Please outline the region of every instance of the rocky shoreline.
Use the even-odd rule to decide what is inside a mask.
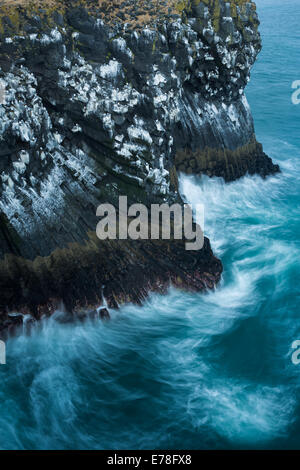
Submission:
[[[0,331],[12,328],[30,314],[33,320],[52,314],[62,302],[69,314],[82,315],[100,305],[105,297],[109,307],[116,307],[125,302],[141,303],[149,291],[163,292],[171,284],[185,289],[202,290],[214,287],[221,279],[222,263],[213,256],[208,239],[200,252],[186,252],[182,241],[99,241],[95,235],[97,205],[108,202],[117,205],[119,195],[127,195],[129,204],[140,202],[145,204],[182,202],[178,187],[178,172],[222,177],[229,182],[248,173],[266,176],[279,170],[256,141],[252,117],[244,92],[252,66],[261,47],[255,3],[242,0],[194,0],[157,2],[156,15],[148,14],[153,1],[127,0],[114,7],[111,2],[75,1],[68,0],[55,2],[41,0],[36,6],[24,0],[14,4],[4,1],[0,8],[0,79],[5,88],[5,102],[1,105],[0,142]]]
[[[7,329],[12,331],[24,321],[31,322],[51,315],[58,309],[62,307],[69,317],[83,318],[88,316],[100,306],[104,306],[115,309],[127,302],[141,304],[150,292],[166,293],[171,285],[188,291],[202,291],[214,288],[220,280],[222,272],[222,263],[213,255],[208,238],[206,238],[204,248],[198,252],[187,252],[182,241],[174,240],[168,243],[160,241],[113,241],[106,243],[95,242],[97,249],[90,245],[76,245],[64,250],[57,250],[48,257],[30,261],[15,257],[7,257],[5,262],[0,265],[1,300],[0,309],[0,337]],[[11,315],[7,312],[19,314]]]

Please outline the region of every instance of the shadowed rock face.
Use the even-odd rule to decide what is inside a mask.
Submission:
[[[260,46],[257,18],[253,3],[241,1],[202,1],[162,2],[156,16],[145,14],[152,2],[126,0],[114,11],[109,2],[83,2],[84,6],[74,6],[74,2],[61,1],[55,5],[44,2],[34,11],[22,1],[22,6],[2,8],[2,25],[0,29],[0,78],[6,90],[4,103],[0,107],[0,197],[0,286],[1,290],[0,323],[5,328],[20,318],[7,316],[12,310],[31,314],[36,318],[54,311],[61,300],[73,312],[94,307],[102,302],[103,294],[111,307],[126,301],[140,302],[150,290],[164,290],[171,282],[178,286],[199,290],[212,287],[220,280],[222,265],[213,255],[208,240],[199,252],[186,253],[183,241],[100,242],[95,236],[97,205],[108,202],[117,205],[119,195],[128,195],[128,203],[141,202],[145,204],[181,201],[177,184],[177,170],[221,176],[230,181],[248,172],[264,175],[278,170],[256,142],[251,114],[243,91]],[[133,21],[129,22],[127,13],[137,7]]]

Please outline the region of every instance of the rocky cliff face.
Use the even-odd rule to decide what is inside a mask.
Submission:
[[[1,8],[0,41],[0,76],[6,97],[0,108],[0,240],[1,325],[23,320],[8,314],[15,310],[38,317],[44,313],[51,313],[61,299],[71,312],[100,304],[104,295],[113,307],[126,300],[141,301],[150,289],[165,289],[169,283],[195,289],[211,288],[220,278],[222,267],[211,251],[208,239],[200,253],[185,253],[183,242],[153,241],[125,242],[100,242],[95,235],[97,206],[102,202],[117,203],[118,195],[128,195],[129,203],[142,202],[146,204],[178,201],[177,180],[179,171],[221,176],[230,181],[248,172],[266,175],[278,170],[256,141],[251,114],[243,90],[249,78],[250,69],[261,46],[254,2],[213,0],[152,1],[132,0],[121,2],[83,2],[61,1],[52,4],[44,0],[34,7],[25,0],[17,6],[5,1]]]

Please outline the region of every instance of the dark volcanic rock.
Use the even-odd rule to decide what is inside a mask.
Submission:
[[[99,315],[102,320],[108,320],[110,319],[110,315],[108,309],[106,308],[101,308],[99,311]]]
[[[84,2],[88,8],[73,6],[73,1],[59,1],[56,8],[32,11],[32,7],[2,7],[2,26],[0,30],[0,78],[6,90],[5,101],[0,107],[1,120],[0,125],[0,285],[1,289],[0,326],[7,327],[10,312],[32,313],[35,318],[52,313],[62,300],[70,313],[93,308],[102,303],[102,285],[110,308],[127,301],[141,302],[149,290],[164,291],[169,284],[198,290],[211,288],[220,280],[222,265],[213,255],[208,240],[200,252],[186,252],[182,241],[100,242],[95,235],[97,205],[108,202],[117,205],[119,195],[128,195],[128,203],[141,202],[145,204],[179,201],[177,171],[223,176],[228,181],[248,173],[265,175],[278,170],[256,141],[251,113],[243,92],[252,66],[261,47],[255,4],[243,0],[206,2],[192,1],[162,2],[158,15],[148,15],[147,2],[138,1],[140,13],[129,0],[118,6],[102,1],[100,11],[92,1]],[[176,6],[181,4],[182,16],[177,15]],[[129,22],[133,8],[137,12]]]

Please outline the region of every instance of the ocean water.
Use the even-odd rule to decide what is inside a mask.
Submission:
[[[182,191],[190,202],[204,202],[206,210],[206,231],[218,256],[222,259],[225,270],[221,285],[213,292],[202,294],[183,293],[172,289],[167,296],[154,295],[140,308],[129,305],[112,314],[112,322],[61,325],[53,318],[39,325],[31,334],[10,339],[7,344],[7,366],[0,366],[0,449],[145,449],[149,448],[190,449],[261,449],[300,448],[300,366],[293,365],[291,358],[293,341],[300,338],[299,286],[300,282],[299,208],[300,198],[300,107],[291,103],[292,81],[300,79],[299,61],[300,39],[300,6],[298,0],[257,0],[264,48],[253,71],[247,94],[255,119],[257,134],[267,153],[281,165],[282,173],[265,181],[257,177],[247,177],[227,185],[216,179],[181,178]]]

